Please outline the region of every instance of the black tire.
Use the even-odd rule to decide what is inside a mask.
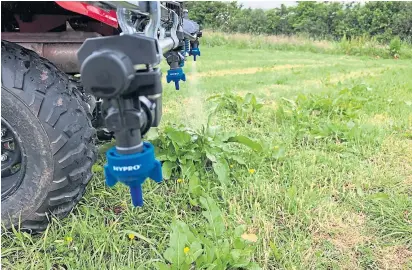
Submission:
[[[40,57],[32,51],[12,43],[2,41],[1,46],[2,65],[1,116],[12,128],[17,136],[17,140],[22,150],[22,174],[19,186],[11,193],[4,196],[2,190],[1,219],[5,227],[18,226],[22,229],[37,232],[43,231],[47,226],[50,220],[51,214],[58,217],[64,217],[71,211],[84,194],[86,186],[92,176],[91,168],[96,159],[97,153],[94,143],[95,131],[91,124],[91,116],[85,98],[79,89],[78,85],[46,59]]]

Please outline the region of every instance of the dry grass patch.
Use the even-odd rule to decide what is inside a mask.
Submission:
[[[412,175],[412,141],[407,139],[403,140],[399,140],[393,136],[389,136],[383,141],[382,146],[382,151],[384,155],[388,157],[386,161],[385,159],[383,163],[387,164],[391,162],[390,166],[396,165],[397,172],[409,176],[408,178],[410,179]]]
[[[263,59],[255,59],[253,62],[256,64],[267,64],[273,62],[271,63],[284,64],[312,64],[321,65],[325,64],[326,65],[330,63],[330,62],[323,60],[314,59],[306,58],[292,59],[288,60],[282,59],[278,59],[275,55],[273,58]],[[250,63],[250,60],[243,60],[239,59],[237,60],[217,60],[211,61],[213,64],[213,66],[222,66],[233,65],[243,63]],[[359,63],[359,61],[357,60],[351,60],[352,62]],[[279,63],[280,60],[283,63]]]
[[[315,243],[325,240],[329,241],[334,244],[334,246],[342,252],[351,252],[352,249],[361,244],[364,244],[370,237],[365,236],[363,232],[366,220],[365,215],[348,212],[338,216],[333,214],[326,220],[320,224],[318,230],[314,233],[313,238],[315,241]]]
[[[343,269],[360,269],[360,264],[356,249],[357,247],[369,242],[372,237],[367,235],[367,228],[365,227],[366,219],[365,215],[352,212],[344,211],[338,208],[334,207],[333,211],[326,216],[317,224],[311,227],[312,231],[312,244],[309,250],[307,250],[304,260],[306,265],[312,265],[317,259],[317,254],[321,254],[321,256],[331,256],[329,254],[333,253],[334,258],[339,261],[339,266]],[[333,250],[329,250],[332,244]]]
[[[411,264],[412,260],[412,251],[407,248],[408,247],[402,246],[389,246],[391,247],[386,247],[377,251],[377,261],[380,269],[391,269],[396,270],[405,269],[410,269]]]
[[[323,49],[333,49],[333,44],[327,41],[320,41],[310,40],[306,38],[296,36],[272,35],[261,35],[253,37],[255,43],[259,43],[265,44],[270,43],[288,45],[304,45],[309,44],[312,46]],[[236,41],[251,42],[251,38],[250,34],[234,33],[229,35],[217,32],[205,31],[205,35],[211,36],[211,35],[220,37],[228,41]]]
[[[388,113],[383,113],[385,114],[377,114],[372,117],[368,120],[368,122],[374,125],[380,126],[384,126],[390,123],[391,119],[387,114]]]
[[[380,72],[384,70],[384,68],[373,68],[375,69],[370,69],[367,71],[363,70],[350,72],[348,73],[339,73],[331,75],[331,79],[326,79],[322,77],[316,79],[306,80],[303,81],[302,85],[307,86],[320,86],[324,84],[335,84],[339,82],[351,79],[356,79],[362,77],[368,76],[371,77],[377,76],[381,73]]]
[[[309,67],[312,65],[304,65],[298,64],[300,65],[285,64],[287,65],[279,65],[271,67],[266,67],[262,68],[260,67],[256,67],[241,69],[216,70],[194,74],[189,74],[189,79],[195,77],[219,77],[229,75],[241,75],[254,74],[259,72],[272,71],[288,69],[305,67]]]

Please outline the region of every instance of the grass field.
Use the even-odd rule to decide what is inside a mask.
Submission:
[[[172,85],[165,84],[162,127],[151,131],[149,137],[157,147],[168,180],[159,185],[149,180],[144,184],[145,206],[140,209],[131,207],[129,192],[124,186],[106,187],[102,171],[103,159],[94,167],[95,175],[84,198],[70,216],[62,220],[55,220],[44,234],[33,236],[16,231],[2,233],[2,266],[6,269],[240,269],[372,269],[412,269],[412,62],[408,60],[377,59],[370,57],[322,54],[309,52],[248,49],[234,49],[227,46],[203,47],[199,62],[187,61],[185,69],[188,79],[177,92]]]

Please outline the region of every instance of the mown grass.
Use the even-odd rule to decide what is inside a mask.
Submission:
[[[179,143],[166,137],[169,128],[181,125],[199,130],[206,125],[213,102],[206,99],[217,94],[227,94],[229,99],[236,100],[252,92],[264,106],[253,111],[233,113],[233,107],[223,106],[210,119],[211,125],[219,125],[222,131],[248,136],[262,145],[263,149],[257,152],[241,146],[221,146],[244,159],[245,165],[230,159],[229,183],[225,185],[208,165],[195,167],[201,190],[193,185],[193,177],[176,168],[169,179],[158,185],[148,181],[144,184],[145,204],[143,208],[132,208],[128,191],[124,186],[105,187],[102,171],[103,156],[94,168],[95,174],[84,198],[68,218],[54,221],[44,234],[33,236],[17,231],[2,233],[2,268],[7,269],[156,269],[176,269],[176,263],[170,268],[160,268],[170,257],[193,258],[197,243],[202,243],[203,254],[212,252],[211,247],[216,246],[219,259],[233,266],[237,262],[248,259],[255,263],[250,269],[385,269],[410,269],[412,265],[412,199],[412,65],[410,61],[341,55],[321,54],[303,50],[289,51],[266,46],[259,48],[228,46],[201,46],[202,55],[197,63],[187,62],[185,68],[188,78],[179,91],[166,84],[164,91],[164,116],[159,132],[168,143]],[[210,269],[221,262],[211,261],[193,269]],[[213,142],[204,144],[212,148],[214,137],[204,137]],[[175,220],[187,223],[187,227],[179,225]],[[183,250],[186,246],[191,248],[186,255]],[[180,155],[176,164],[186,157]],[[223,248],[226,239],[229,248]],[[226,269],[220,265],[213,269]],[[188,269],[182,264],[179,269]],[[205,35],[206,43],[211,39]]]

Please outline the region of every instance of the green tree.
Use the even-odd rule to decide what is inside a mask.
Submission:
[[[364,4],[353,2],[348,3],[328,2],[300,2],[295,6],[287,7],[283,4],[278,8],[268,10],[244,8],[235,1],[229,2],[210,1],[206,2],[191,1],[184,4],[189,10],[189,17],[198,22],[201,26],[228,32],[240,32],[244,33],[282,35],[304,34],[313,38],[332,39],[338,40],[344,37],[350,39],[362,36],[375,37],[379,41],[387,43],[397,35],[403,41],[412,42],[412,2],[368,2]]]

